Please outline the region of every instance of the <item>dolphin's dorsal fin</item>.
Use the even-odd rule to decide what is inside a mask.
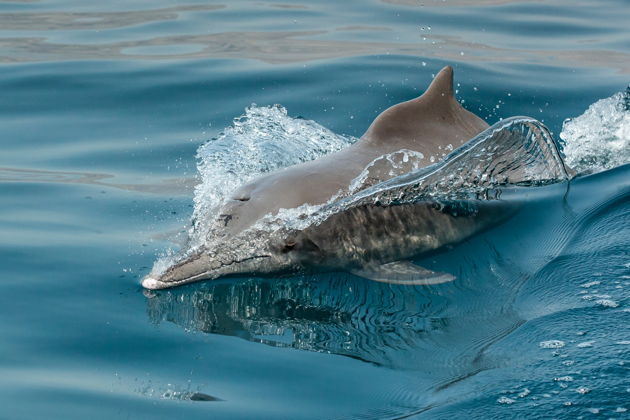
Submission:
[[[436,75],[426,91],[421,97],[415,99],[414,101],[419,101],[423,96],[425,100],[436,101],[454,99],[453,78],[453,70],[451,66],[446,66]]]
[[[453,67],[447,66],[438,73],[424,94],[415,99],[392,106],[379,115],[370,126],[362,138],[366,143],[381,147],[385,144],[391,143],[393,147],[406,147],[436,156],[446,145],[456,148],[488,127],[487,123],[472,113],[464,109],[454,96],[453,83]]]

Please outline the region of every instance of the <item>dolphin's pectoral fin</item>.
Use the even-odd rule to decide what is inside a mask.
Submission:
[[[360,269],[350,271],[355,275],[376,281],[394,284],[417,285],[425,285],[438,284],[452,281],[456,278],[450,274],[442,272],[435,272],[422,267],[408,261],[397,261],[380,265],[366,266]]]

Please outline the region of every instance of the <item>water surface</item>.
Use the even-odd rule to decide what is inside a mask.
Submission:
[[[123,1],[100,2],[60,1],[0,1],[0,280],[4,289],[0,295],[0,418],[244,418],[578,418],[627,418],[629,406],[630,169],[627,164],[630,117],[622,102],[630,71],[630,12],[625,1],[419,1],[221,2]],[[441,66],[454,65],[458,100],[491,124],[514,115],[529,115],[545,123],[564,142],[569,163],[597,173],[525,193],[526,205],[513,219],[452,249],[420,260],[425,266],[457,274],[456,282],[430,287],[389,286],[342,273],[276,278],[235,278],[145,295],[138,282],[158,257],[182,243],[196,207],[195,186],[216,187],[196,167],[204,158],[202,144],[214,138],[224,142],[220,159],[242,170],[251,157],[238,152],[242,144],[259,144],[266,133],[283,134],[287,127],[303,127],[292,138],[302,141],[323,132],[333,146],[361,135],[376,115],[388,106],[420,95]],[[282,160],[264,159],[268,166],[283,166],[297,155],[286,153]],[[238,176],[219,179],[237,184]]]

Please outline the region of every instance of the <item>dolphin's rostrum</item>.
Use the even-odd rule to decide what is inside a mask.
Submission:
[[[358,142],[345,149],[327,156],[267,174],[238,189],[222,206],[217,220],[205,221],[213,226],[204,244],[183,254],[164,270],[154,270],[141,283],[147,289],[162,289],[201,280],[239,274],[281,274],[302,270],[325,271],[347,271],[372,280],[408,284],[436,284],[454,280],[453,274],[433,272],[410,262],[410,258],[458,242],[506,218],[514,206],[499,200],[488,200],[488,187],[532,181],[546,182],[567,179],[567,172],[553,140],[544,126],[532,119],[524,117],[508,119],[489,128],[485,122],[462,107],[453,94],[453,69],[446,67],[439,72],[426,92],[418,98],[393,106],[379,115]],[[432,163],[453,150],[441,163]],[[457,195],[455,187],[467,193]]]

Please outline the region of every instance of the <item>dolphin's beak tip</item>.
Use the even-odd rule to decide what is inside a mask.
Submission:
[[[163,286],[161,286],[161,282],[149,276],[146,276],[142,281],[142,286],[145,288],[150,290],[154,290],[163,288]]]

